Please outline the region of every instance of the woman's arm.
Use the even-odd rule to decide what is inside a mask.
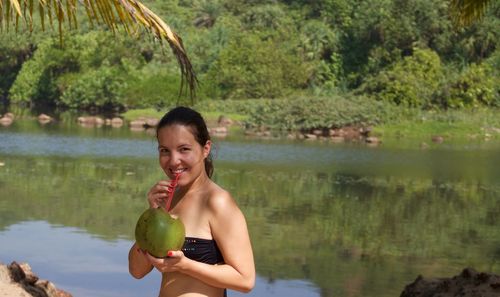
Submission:
[[[212,234],[224,258],[225,264],[212,265],[195,261],[185,257],[182,251],[169,251],[168,258],[159,259],[147,254],[149,260],[159,271],[164,272],[178,271],[198,279],[212,286],[222,288],[226,288],[243,292],[248,292],[254,287],[255,281],[255,269],[252,248],[244,216],[230,195],[225,191],[217,197],[212,197],[208,203],[208,207],[211,215],[209,220]]]
[[[190,262],[182,269],[184,273],[200,279],[206,283],[216,287],[227,288],[244,292],[248,292],[254,287],[255,279],[255,269],[252,248],[246,222],[243,214],[229,193],[222,191],[208,201],[208,208],[211,214],[210,223],[212,234],[218,245],[224,258],[225,264],[221,265],[201,265],[197,262]]]
[[[148,259],[145,253],[140,249],[136,243],[134,243],[129,252],[128,258],[129,262],[129,272],[134,278],[139,279],[143,278],[146,275],[152,270],[153,266]]]

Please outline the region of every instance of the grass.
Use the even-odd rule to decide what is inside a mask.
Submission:
[[[412,113],[408,113],[406,118],[380,125],[374,128],[374,134],[385,138],[428,139],[433,136],[438,135],[450,139],[460,140],[477,139],[500,139],[500,110],[496,109],[476,109],[474,110],[457,110],[436,112],[430,111],[416,111]]]
[[[148,109],[135,109],[129,110],[122,114],[124,120],[128,121],[132,121],[137,119],[141,117],[151,118],[155,118],[160,119],[165,113],[165,111],[157,111],[156,109],[150,108],[146,108]]]
[[[146,109],[137,109],[129,110],[122,114],[123,118],[127,121],[132,121],[137,119],[141,117],[161,119],[167,111],[158,111],[152,108],[148,108]],[[202,111],[200,112],[209,126],[214,126],[217,122],[220,116],[223,115],[229,118],[234,121],[240,122],[246,119],[248,116],[240,114],[234,113],[228,113],[213,111]]]
[[[459,141],[482,140],[500,140],[500,109],[495,109],[478,108],[478,109],[438,111],[404,110],[400,110],[400,115],[384,123],[378,125],[373,128],[372,135],[382,137],[385,142],[406,140],[413,141],[431,141],[431,136],[441,136],[448,140]],[[237,122],[242,122],[249,118],[247,115],[233,112],[228,113],[216,110],[218,108],[213,108],[209,110],[200,110],[209,127],[217,126],[217,122],[220,116],[223,115]],[[152,108],[142,109],[130,110],[123,114],[124,119],[128,121],[134,120],[140,117],[146,117],[161,118],[166,111],[158,111]],[[233,125],[229,128],[231,134],[243,134],[243,129],[241,125]],[[223,104],[219,108],[224,108]]]

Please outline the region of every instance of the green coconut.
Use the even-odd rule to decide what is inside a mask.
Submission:
[[[167,212],[160,208],[151,208],[143,212],[143,213],[139,218],[136,225],[135,234],[135,238],[137,243],[140,248],[146,251],[150,254],[158,258],[162,258],[167,256],[168,251],[173,250],[180,250],[184,244],[185,236],[185,228],[182,222],[178,219],[174,219]]]

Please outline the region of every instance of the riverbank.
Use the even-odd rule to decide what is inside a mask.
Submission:
[[[472,268],[466,268],[459,274],[451,277],[429,278],[425,278],[420,274],[415,281],[405,286],[400,296],[403,297],[421,297],[438,295],[444,297],[451,297],[459,295],[469,297],[492,297],[499,296],[500,292],[500,276],[495,274],[483,272],[478,272]],[[28,263],[18,263],[14,261],[10,265],[0,264],[0,296],[11,297],[72,297],[72,294],[57,288],[52,282],[45,280],[41,280],[38,276],[33,273]]]
[[[256,109],[233,104],[201,105],[196,107],[205,118],[210,132],[214,137],[223,138],[230,136],[263,139],[277,139],[329,141],[334,143],[343,142],[360,142],[375,146],[384,143],[395,144],[402,141],[409,142],[422,148],[426,148],[433,144],[452,142],[484,142],[500,140],[500,111],[492,109],[462,110],[443,111],[439,112],[402,109],[387,111],[387,116],[377,121],[369,121],[353,120],[361,117],[352,112],[349,121],[337,120],[326,120],[327,115],[322,115],[325,119],[321,120],[311,120],[319,125],[311,127],[312,123],[296,124],[302,121],[296,116],[291,115],[289,121],[298,122],[289,126],[294,128],[290,129],[271,122],[274,117],[270,114],[260,116]],[[0,116],[0,125],[8,127],[18,119],[35,119],[42,125],[70,122],[77,123],[81,126],[90,128],[108,127],[117,128],[128,127],[131,131],[154,133],[154,129],[165,111],[158,111],[150,108],[130,110],[122,114],[110,115],[88,115],[71,112],[40,114],[33,114],[26,110],[7,112]],[[380,114],[366,118],[382,118]],[[342,112],[338,114],[344,116]]]
[[[29,296],[34,297],[72,297],[71,294],[63,290],[59,289],[50,281],[40,279],[32,270],[28,263],[22,263],[20,264],[14,261],[10,265],[6,265],[0,262],[0,296],[11,297],[25,297]]]
[[[362,121],[350,123],[342,126],[321,126],[310,128],[306,125],[302,126],[298,125],[293,130],[285,130],[277,128],[268,120],[258,120],[255,112],[243,113],[244,108],[228,104],[227,108],[221,104],[209,106],[200,106],[200,111],[216,136],[223,137],[229,134],[238,134],[250,137],[270,139],[275,138],[280,138],[337,142],[364,142],[370,145],[377,145],[383,142],[394,143],[404,141],[414,142],[425,148],[433,143],[437,144],[445,142],[476,142],[500,140],[500,110],[490,109],[435,111],[410,110],[406,109],[392,110],[392,114],[385,121],[381,120],[377,123],[366,123]],[[148,109],[143,110],[131,110],[122,115],[126,121],[131,122],[150,117],[159,118],[165,113]],[[363,118],[359,115],[351,117]]]

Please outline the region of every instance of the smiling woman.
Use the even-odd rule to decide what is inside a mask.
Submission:
[[[30,32],[34,30],[33,21],[33,14],[38,10],[41,28],[45,31],[47,18],[51,28],[53,28],[53,22],[57,24],[62,45],[63,22],[67,23],[70,29],[78,27],[76,10],[78,2],[84,7],[91,26],[103,24],[115,33],[119,27],[123,27],[127,33],[131,34],[136,32],[139,26],[151,32],[157,39],[168,43],[180,66],[182,80],[181,85],[181,93],[184,85],[189,89],[192,99],[194,95],[197,79],[180,37],[157,15],[139,1],[131,0],[87,0],[79,1],[75,0],[37,1],[38,5],[34,5],[34,1],[0,0],[0,32],[4,27],[8,30],[12,23],[17,31],[20,18]]]
[[[179,296],[226,296],[226,288],[248,293],[253,288],[255,281],[255,268],[252,249],[246,222],[243,214],[230,194],[212,181],[213,166],[210,154],[212,143],[205,122],[199,113],[186,107],[177,107],[169,112],[162,118],[157,127],[157,135],[160,166],[168,178],[177,180],[176,187],[168,180],[158,181],[148,193],[148,201],[151,208],[165,207],[164,211],[169,212],[171,216],[181,220],[185,227],[186,238],[181,250],[167,251],[167,258],[157,258],[138,247],[136,242],[129,251],[129,269],[132,276],[142,278],[155,268],[162,273],[160,297]]]

